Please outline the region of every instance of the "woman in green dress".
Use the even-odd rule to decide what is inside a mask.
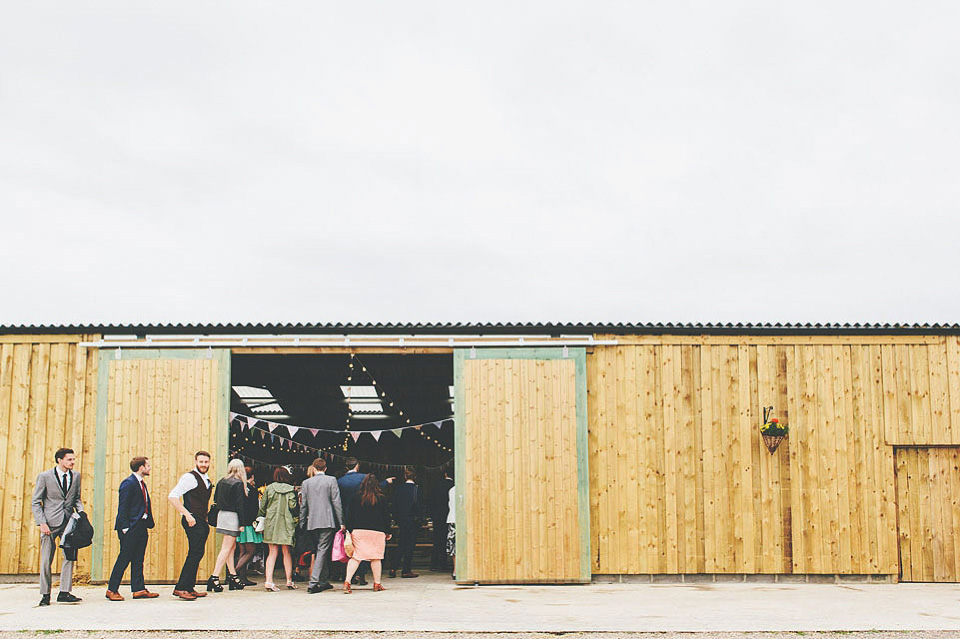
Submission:
[[[265,589],[275,592],[279,590],[273,582],[273,575],[277,556],[282,548],[287,589],[297,589],[292,580],[293,570],[293,562],[291,552],[296,525],[296,515],[298,502],[290,471],[284,467],[278,467],[274,473],[274,482],[267,486],[260,504],[259,516],[264,517],[263,541],[269,546],[265,569]]]

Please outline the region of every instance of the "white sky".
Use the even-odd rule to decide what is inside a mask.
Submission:
[[[960,170],[960,2],[938,2],[447,2],[38,2],[6,2],[0,34],[0,323],[287,321],[425,321],[960,322],[957,288]]]

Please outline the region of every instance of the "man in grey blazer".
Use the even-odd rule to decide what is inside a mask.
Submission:
[[[51,580],[51,566],[57,546],[57,540],[62,534],[73,513],[84,511],[81,499],[81,477],[79,473],[74,473],[75,457],[74,451],[69,448],[59,448],[55,454],[56,467],[39,474],[32,499],[32,513],[41,533],[40,586],[41,596],[40,606],[50,606]],[[60,580],[60,591],[56,601],[66,603],[76,603],[82,600],[71,593],[74,561],[63,559]]]
[[[307,592],[316,593],[332,588],[329,579],[330,558],[333,538],[338,527],[343,529],[344,520],[338,483],[336,479],[325,474],[326,464],[325,460],[318,458],[312,463],[317,473],[302,483],[301,490],[302,503],[300,516],[302,528],[314,533],[317,539],[317,550]]]

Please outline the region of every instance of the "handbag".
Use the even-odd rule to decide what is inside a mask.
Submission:
[[[209,509],[207,515],[207,523],[216,528],[218,513],[219,515],[220,509],[215,502]]]
[[[264,531],[265,525],[265,517],[260,516],[255,519],[253,523],[254,532],[261,533]]]
[[[335,535],[333,543],[332,554],[332,560],[338,562],[346,562],[350,559],[345,550],[345,539],[346,533],[342,530],[338,530]]]
[[[355,551],[353,543],[352,535],[347,531],[344,535],[344,539],[343,541],[345,554],[349,557],[352,557]]]

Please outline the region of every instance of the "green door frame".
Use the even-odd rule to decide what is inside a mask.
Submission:
[[[94,497],[92,523],[94,527],[94,536],[92,552],[91,581],[103,581],[103,557],[105,528],[113,525],[105,521],[106,503],[106,471],[108,387],[110,362],[120,360],[187,360],[214,359],[218,361],[219,385],[216,420],[223,426],[217,429],[217,437],[215,451],[216,460],[224,469],[227,463],[229,439],[229,416],[231,381],[231,351],[227,349],[188,349],[104,349],[100,350],[98,371],[94,479]]]
[[[466,456],[464,409],[463,365],[467,359],[511,359],[544,360],[569,359],[574,361],[576,378],[576,419],[578,518],[580,549],[580,577],[583,582],[590,582],[592,578],[590,559],[590,521],[588,455],[587,390],[586,373],[586,349],[581,347],[542,347],[538,348],[493,348],[487,349],[455,348],[454,355],[455,439],[455,459],[464,460]],[[470,524],[468,520],[463,487],[466,483],[467,471],[462,461],[455,464],[456,534],[456,572],[460,575],[468,575],[466,538]]]

